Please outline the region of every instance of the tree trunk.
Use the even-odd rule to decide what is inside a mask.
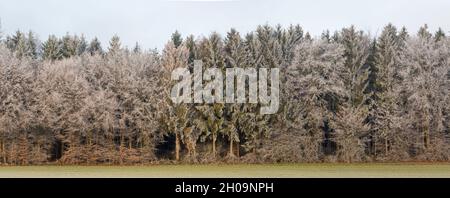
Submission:
[[[179,159],[180,145],[179,135],[177,132],[175,135],[176,140],[175,138],[175,158],[178,162]]]
[[[5,146],[3,139],[1,141],[1,147],[2,161],[4,163],[6,163],[6,159]]]
[[[64,154],[64,148],[65,146],[63,140],[61,140],[60,151],[60,158],[62,158]]]
[[[377,154],[377,148],[376,145],[377,147],[376,142],[377,141],[375,138],[373,141],[373,153],[375,157]]]
[[[423,139],[424,149],[427,149],[429,145],[430,128],[429,120],[427,117],[425,129],[423,132]]]
[[[239,143],[240,142],[236,143],[236,151],[237,157],[240,157],[240,147]]]
[[[388,141],[386,137],[385,139],[385,151],[386,157],[388,154]]]
[[[217,137],[214,135],[213,135],[212,150],[213,154],[212,152],[214,158],[215,156],[216,158],[216,141]]]
[[[231,138],[230,139],[229,154],[231,156],[235,155],[233,153],[233,138]],[[229,136],[231,137],[231,135]]]

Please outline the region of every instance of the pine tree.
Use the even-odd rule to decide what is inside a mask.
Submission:
[[[426,24],[425,24],[421,27],[420,28],[418,32],[418,37],[426,39],[430,39],[432,38],[432,34],[430,33],[428,29],[428,25]]]
[[[310,33],[308,32],[306,32],[304,37],[306,41],[307,40],[312,41],[313,39]]]
[[[438,42],[446,38],[445,32],[444,32],[440,27],[436,33],[435,32],[434,38],[436,42]]]
[[[189,51],[189,62],[188,60],[190,71],[194,70],[193,69],[193,64],[196,59],[198,59],[197,56],[197,45],[193,35],[191,35],[186,38],[185,44]]]
[[[180,46],[183,42],[183,40],[180,33],[179,33],[177,29],[172,35],[171,38],[171,40],[174,44],[176,48]]]
[[[61,43],[62,41],[61,51],[63,58],[69,58],[77,55],[77,47],[78,49],[77,42],[77,37],[70,35],[67,33],[63,38],[62,36]]]
[[[27,41],[27,56],[32,58],[35,59],[37,58],[38,54],[38,41],[33,32],[31,31],[29,31]]]
[[[220,134],[225,132],[221,129],[223,129],[224,117],[224,103],[218,103],[210,104],[204,103],[206,104],[200,104],[195,106],[196,112],[199,116],[194,121],[196,128],[201,132],[202,136],[201,138],[203,142],[210,138],[211,141],[211,157],[215,158],[217,154],[217,139]],[[224,46],[221,36],[218,33],[214,32],[208,38],[204,38],[199,45],[198,53],[203,62],[203,70],[210,68],[217,68],[224,72],[225,67]]]
[[[15,35],[14,35],[11,37],[8,36],[7,39],[6,44],[8,48],[16,54],[16,56],[20,58],[28,55],[28,50],[29,50],[27,46],[28,42],[27,43],[27,38],[25,34],[19,31],[16,31]]]
[[[88,45],[86,39],[84,35],[80,35],[82,36],[77,40],[77,55],[79,56],[83,54],[87,51]]]
[[[164,92],[166,98],[165,101],[165,107],[166,115],[164,119],[164,124],[167,129],[169,133],[175,136],[175,158],[177,161],[180,160],[181,143],[192,133],[192,129],[191,124],[189,121],[190,113],[190,107],[186,104],[174,104],[170,99],[170,90],[173,86],[167,86]],[[171,73],[174,69],[178,68],[187,67],[188,55],[188,49],[183,46],[176,48],[173,42],[169,42],[166,46],[163,52],[162,63],[164,70],[164,74],[162,77],[162,82],[167,85],[174,85],[174,82],[171,81]]]
[[[103,53],[103,49],[102,49],[100,41],[96,38],[94,38],[90,43],[87,49],[87,50],[90,54],[91,56],[96,55],[102,55]]]
[[[257,69],[261,67],[269,68],[270,66],[279,67],[278,60],[282,60],[282,54],[280,45],[278,43],[279,36],[282,36],[279,29],[276,33],[270,26],[260,27],[259,37],[258,32],[256,33],[251,32],[246,35],[244,41],[243,39],[244,57],[243,68],[252,68]],[[240,143],[245,152],[253,152],[252,157],[258,157],[257,154],[263,140],[269,136],[271,131],[269,125],[271,116],[267,115],[263,115],[256,113],[258,110],[258,105],[252,104],[243,104],[240,108],[238,123],[239,129]],[[269,57],[265,60],[263,53],[273,53],[279,55],[278,57]],[[270,45],[267,43],[271,43],[272,49],[263,50],[263,45]],[[249,89],[248,84],[245,89]],[[263,64],[264,60],[267,63]],[[269,64],[270,61],[273,64]]]
[[[111,56],[112,55],[119,53],[121,50],[122,49],[121,46],[120,38],[116,35],[114,35],[111,39],[109,43],[108,52]]]
[[[327,41],[327,42],[331,42],[332,40],[332,38],[329,30],[324,30],[326,31],[322,32],[321,37],[321,39]]]
[[[48,39],[44,42],[42,47],[43,49],[43,59],[52,61],[61,59],[63,57],[61,49],[61,44],[57,37],[53,35],[50,35]]]
[[[349,101],[353,107],[360,108],[362,104],[366,101],[366,97],[364,93],[363,93],[366,88],[368,75],[368,71],[365,64],[369,53],[370,42],[367,36],[361,31],[357,31],[353,25],[349,28],[344,28],[341,33],[340,42],[345,48],[345,52],[344,56],[346,59],[346,84],[350,92]]]
[[[19,42],[24,39],[23,36],[22,32],[18,31],[16,31],[14,35],[11,36],[7,36],[6,41],[6,45],[8,49],[14,52],[15,50],[16,52]]]
[[[325,130],[326,134],[331,140],[336,142],[337,146],[336,150],[338,159],[343,161],[360,160],[362,159],[364,148],[364,144],[362,144],[367,133],[366,127],[364,122],[367,115],[367,108],[366,103],[369,97],[365,90],[367,89],[369,76],[369,68],[366,64],[370,49],[370,41],[368,36],[361,31],[357,31],[355,27],[351,27],[342,29],[338,42],[344,49],[344,57],[345,61],[344,68],[335,68],[339,71],[334,72],[340,76],[343,81],[344,93],[330,102],[333,107],[332,115],[327,118],[327,129],[329,126],[332,130]],[[352,118],[350,123],[348,120]],[[329,40],[324,41],[329,43]]]
[[[371,47],[369,51],[369,55],[367,59],[365,64],[367,65],[369,72],[366,89],[364,91],[368,96],[366,103],[368,110],[368,114],[366,119],[364,122],[369,124],[370,128],[368,132],[368,137],[366,137],[365,142],[367,148],[367,152],[370,156],[375,154],[375,135],[376,131],[374,130],[376,122],[376,111],[378,99],[378,94],[377,80],[378,70],[376,62],[377,46],[377,40],[375,39],[371,42]]]
[[[276,38],[276,33],[273,28],[267,25],[263,25],[265,26],[259,26],[256,31],[257,40],[260,44],[261,48],[259,49],[261,54],[261,61],[259,66],[265,68],[280,68],[281,64],[283,60],[283,52],[282,47],[277,37]]]
[[[369,50],[369,54],[366,60],[365,64],[367,67],[369,71],[369,75],[368,76],[366,90],[365,88],[364,93],[369,95],[370,99],[368,100],[373,100],[373,93],[376,92],[377,87],[376,86],[376,79],[378,70],[377,67],[375,58],[376,60],[377,41],[375,38],[372,42],[371,40],[371,46]]]
[[[239,33],[235,29],[231,29],[227,34],[225,41],[224,51],[226,55],[227,68],[230,67],[239,67],[243,68],[245,63],[245,48],[244,43]]]
[[[237,156],[233,153],[237,153],[239,156],[240,142],[240,132],[243,127],[239,121],[244,118],[245,111],[244,108],[245,104],[232,103],[230,104],[225,104],[224,111],[224,132],[227,137],[228,135],[229,145],[229,150],[228,155],[230,158]],[[227,34],[225,41],[225,49],[224,49],[226,60],[226,68],[243,68],[245,63],[245,46],[243,41],[239,33],[235,29],[231,29]],[[236,144],[236,152],[234,152],[234,144]]]
[[[279,42],[281,46],[283,57],[283,64],[282,68],[286,67],[289,63],[290,64],[294,56],[294,51],[296,46],[300,43],[303,38],[303,34],[304,32],[302,28],[298,25],[295,26],[291,25],[287,30],[283,30],[280,36],[279,41]]]
[[[137,41],[133,49],[133,53],[138,54],[142,53],[141,47],[140,46],[138,42]]]
[[[390,24],[385,27],[376,44],[375,55],[375,69],[371,72],[376,72],[375,88],[371,103],[371,113],[370,111],[372,125],[371,126],[371,130],[373,133],[372,142],[374,154],[377,155],[377,151],[379,150],[387,156],[394,147],[393,144],[398,144],[393,140],[396,139],[394,131],[395,129],[394,123],[395,125],[396,106],[395,106],[397,98],[395,94],[396,87],[393,86],[399,81],[395,78],[398,76],[400,51],[401,35],[405,35],[404,31],[400,31],[404,34],[398,34],[396,27]]]

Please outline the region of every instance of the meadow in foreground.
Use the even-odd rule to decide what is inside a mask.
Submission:
[[[416,164],[411,163],[401,164],[377,164],[290,164],[268,165],[164,165],[142,166],[8,166],[0,167],[0,178],[16,177],[20,178],[27,177],[39,178],[43,177],[58,178],[64,177],[115,178],[153,178],[168,177],[172,178],[213,177],[227,178],[228,177],[239,177],[276,178],[280,177],[285,178],[324,178],[340,178],[344,177],[357,178],[363,177],[374,178],[399,177],[404,178],[429,178],[450,177],[450,164],[446,163],[430,164],[432,163]]]

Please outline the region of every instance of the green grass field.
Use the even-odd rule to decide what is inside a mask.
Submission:
[[[31,177],[35,178],[48,177],[54,178],[69,177],[110,178],[108,177],[128,178],[151,177],[149,178],[168,177],[175,178],[180,177],[184,178],[197,177],[218,177],[222,178],[231,177],[243,177],[274,178],[297,177],[306,178],[329,177],[334,178],[345,177],[349,177],[353,178],[357,177],[380,178],[398,177],[405,178],[412,177],[425,178],[450,177],[450,164],[446,163],[442,164],[296,164],[274,165],[165,165],[143,166],[6,166],[0,167],[0,178],[23,177]]]

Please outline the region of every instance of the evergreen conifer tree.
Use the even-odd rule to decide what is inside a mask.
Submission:
[[[171,41],[174,43],[175,47],[179,47],[182,44],[183,40],[180,33],[179,33],[177,29],[172,35],[171,37]]]
[[[103,49],[102,49],[100,41],[96,38],[94,38],[89,44],[88,49],[87,47],[87,51],[91,54],[89,55],[97,55],[95,54],[102,55],[103,53]]]
[[[63,57],[62,55],[61,48],[61,44],[59,40],[56,36],[52,35],[50,35],[48,39],[44,42],[42,47],[43,49],[43,59],[48,60],[52,60],[52,61],[61,59]]]

